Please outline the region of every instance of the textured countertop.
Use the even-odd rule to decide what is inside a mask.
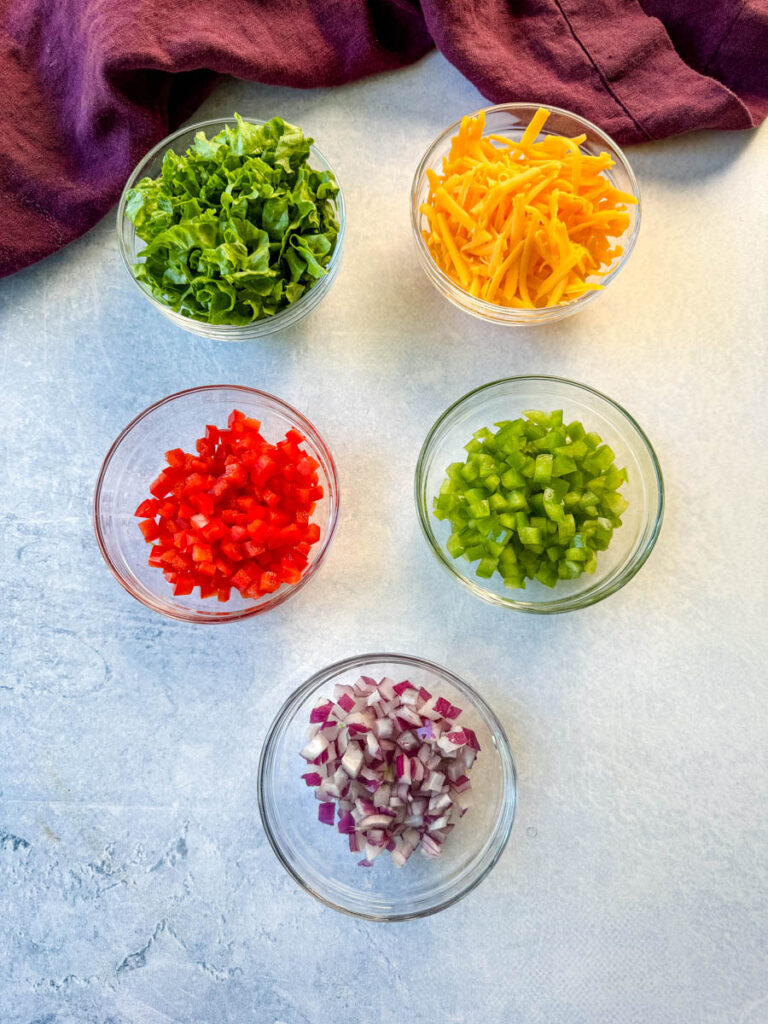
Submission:
[[[411,176],[421,154],[440,129],[484,101],[441,57],[434,55],[412,69],[331,91],[301,92],[227,81],[206,103],[199,116],[282,114],[314,135],[346,186],[350,224],[344,264],[328,299],[299,327],[257,343],[225,346],[178,331],[144,302],[118,262],[112,214],[81,240],[43,263],[0,283],[0,529],[0,1023],[9,1024],[326,1024],[331,1021],[430,1024],[764,1024],[768,1019],[768,756],[766,696],[765,403],[767,128],[755,134],[699,134],[629,150],[645,202],[639,244],[625,271],[592,308],[554,327],[519,330],[485,326],[445,303],[420,271],[407,217]],[[519,811],[510,842],[496,869],[471,896],[434,918],[397,925],[358,922],[322,907],[285,875],[265,840],[257,810],[254,775],[265,731],[284,697],[309,674],[336,659],[375,648],[414,653],[447,665],[483,692],[507,728],[519,769]],[[449,580],[420,536],[412,498],[413,467],[425,432],[448,403],[488,379],[527,372],[566,375],[606,391],[636,416],[658,451],[667,487],[667,514],[657,547],[641,573],[620,592],[593,608],[561,616],[533,618],[486,606]],[[100,559],[91,527],[91,497],[102,458],[122,426],[164,394],[202,383],[241,383],[269,390],[302,409],[324,434],[337,460],[342,492],[341,526],[324,568],[299,595],[266,617],[206,628],[165,621],[125,594]]]

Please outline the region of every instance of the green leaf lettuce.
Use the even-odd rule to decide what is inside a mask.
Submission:
[[[213,324],[243,325],[275,314],[292,304],[327,273],[339,232],[336,203],[338,187],[331,172],[314,170],[308,163],[311,142],[300,129],[277,117],[262,125],[250,124],[235,113],[236,123],[209,139],[200,131],[186,153],[166,152],[158,179],[144,178],[127,194],[126,212],[145,248],[138,253],[140,260],[133,267],[134,276],[159,301],[187,317]]]

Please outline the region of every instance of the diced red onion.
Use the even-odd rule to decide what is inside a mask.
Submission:
[[[365,854],[360,864],[367,867],[386,849],[397,867],[402,867],[417,848],[427,857],[439,857],[442,843],[472,802],[468,773],[480,747],[474,730],[454,725],[462,709],[407,680],[398,683],[386,678],[378,682],[363,675],[351,686],[335,684],[332,699],[321,699],[312,707],[303,758],[315,768],[302,776],[319,802],[318,819],[332,826],[338,805],[338,831],[348,836],[350,852]]]
[[[321,803],[318,808],[318,818],[320,822],[332,826],[334,822],[335,812],[335,804],[331,803]]]
[[[323,702],[322,701],[315,705],[310,714],[310,723],[324,723],[328,718],[333,706],[331,699]]]

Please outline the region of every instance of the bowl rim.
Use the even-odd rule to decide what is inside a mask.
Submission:
[[[129,594],[147,608],[174,620],[195,624],[219,624],[247,619],[275,608],[289,599],[302,588],[314,574],[325,559],[336,531],[340,509],[340,492],[336,467],[331,451],[324,439],[307,417],[285,401],[268,392],[242,385],[228,384],[199,385],[173,393],[153,403],[132,419],[120,432],[109,448],[99,471],[92,501],[92,518],[95,537],[103,559],[112,574]],[[297,423],[311,442],[327,460],[329,469],[328,482],[330,505],[330,522],[320,550],[299,581],[295,585],[278,590],[265,601],[243,609],[206,614],[188,614],[148,600],[133,587],[113,562],[102,531],[100,501],[107,471],[115,454],[131,432],[140,422],[161,407],[189,395],[223,390],[240,392],[275,403]]]
[[[160,153],[172,148],[176,139],[190,132],[196,132],[215,126],[223,127],[237,123],[237,119],[233,116],[203,120],[181,127],[161,140],[145,153],[131,171],[121,192],[116,213],[116,231],[121,261],[131,280],[145,298],[174,322],[186,329],[191,323],[205,330],[207,336],[219,335],[223,337],[234,332],[253,331],[253,337],[274,332],[297,321],[310,312],[333,282],[341,264],[343,245],[346,233],[346,203],[344,190],[335,168],[314,141],[310,145],[310,158],[313,153],[323,161],[334,176],[338,189],[335,201],[339,228],[335,246],[324,277],[308,290],[295,302],[271,316],[242,325],[226,324],[210,324],[178,312],[158,300],[135,278],[123,236],[123,225],[127,218],[125,211],[128,193],[140,178],[146,166]],[[242,120],[255,125],[267,124],[266,120],[241,115]],[[314,302],[310,304],[307,300],[314,295]]]
[[[494,711],[477,690],[452,671],[433,661],[413,655],[387,651],[361,654],[341,659],[317,671],[302,683],[285,699],[267,730],[259,757],[257,772],[257,795],[259,812],[266,837],[278,861],[299,886],[327,907],[351,917],[379,922],[396,922],[431,916],[451,906],[472,892],[487,876],[497,863],[507,846],[515,820],[519,798],[517,771],[513,753],[503,725]],[[305,880],[284,854],[271,823],[266,794],[267,761],[273,762],[277,735],[295,716],[306,697],[344,671],[383,662],[422,669],[446,679],[470,700],[492,733],[502,766],[502,774],[505,791],[502,810],[491,831],[486,845],[490,855],[459,891],[432,905],[417,909],[388,914],[368,912],[344,906],[319,892]]]
[[[452,301],[463,309],[487,321],[512,324],[559,319],[582,308],[603,294],[611,282],[624,267],[636,245],[642,218],[642,198],[637,178],[623,150],[613,138],[591,121],[573,112],[557,106],[531,101],[519,101],[482,107],[457,119],[433,140],[423,155],[412,180],[410,210],[411,225],[422,265],[432,281],[447,290]],[[474,117],[482,113],[537,111],[539,107],[570,119],[578,125],[595,133],[614,154],[629,178],[632,193],[637,199],[635,220],[632,231],[618,260],[602,280],[603,288],[599,291],[591,290],[563,305],[549,308],[519,309],[499,305],[471,295],[459,285],[437,265],[423,238],[420,221],[421,216],[417,199],[418,191],[432,157],[448,141],[461,125],[464,116]]]
[[[494,605],[530,614],[556,614],[588,607],[600,602],[620,589],[633,578],[646,562],[656,544],[663,520],[665,505],[665,492],[662,472],[654,449],[644,430],[624,407],[604,393],[584,383],[553,375],[526,375],[501,378],[481,385],[469,391],[452,403],[435,421],[429,430],[420,450],[414,475],[414,494],[420,527],[428,545],[439,562],[451,575],[478,597]],[[564,385],[605,402],[619,413],[620,418],[636,433],[650,457],[657,494],[655,514],[650,510],[645,525],[652,521],[652,531],[642,547],[633,549],[622,568],[608,585],[566,597],[539,602],[522,601],[497,595],[457,570],[433,531],[428,504],[429,497],[425,494],[427,471],[432,443],[442,428],[457,410],[481,394],[501,385],[546,382]]]

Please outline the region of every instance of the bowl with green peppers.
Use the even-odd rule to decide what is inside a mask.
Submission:
[[[562,612],[587,607],[616,592],[636,574],[648,558],[658,537],[664,510],[664,481],[654,449],[640,425],[618,403],[585,384],[550,376],[522,376],[498,380],[473,390],[451,405],[432,426],[419,455],[415,478],[415,495],[420,524],[431,549],[446,570],[475,595],[491,603],[524,612],[543,614]]]
[[[125,185],[117,211],[118,245],[122,261],[142,295],[161,313],[184,330],[216,340],[247,341],[294,325],[322,301],[336,277],[341,261],[346,221],[344,196],[332,167],[304,131],[278,117],[262,121],[237,116],[205,121],[177,131],[152,148],[134,170]]]

